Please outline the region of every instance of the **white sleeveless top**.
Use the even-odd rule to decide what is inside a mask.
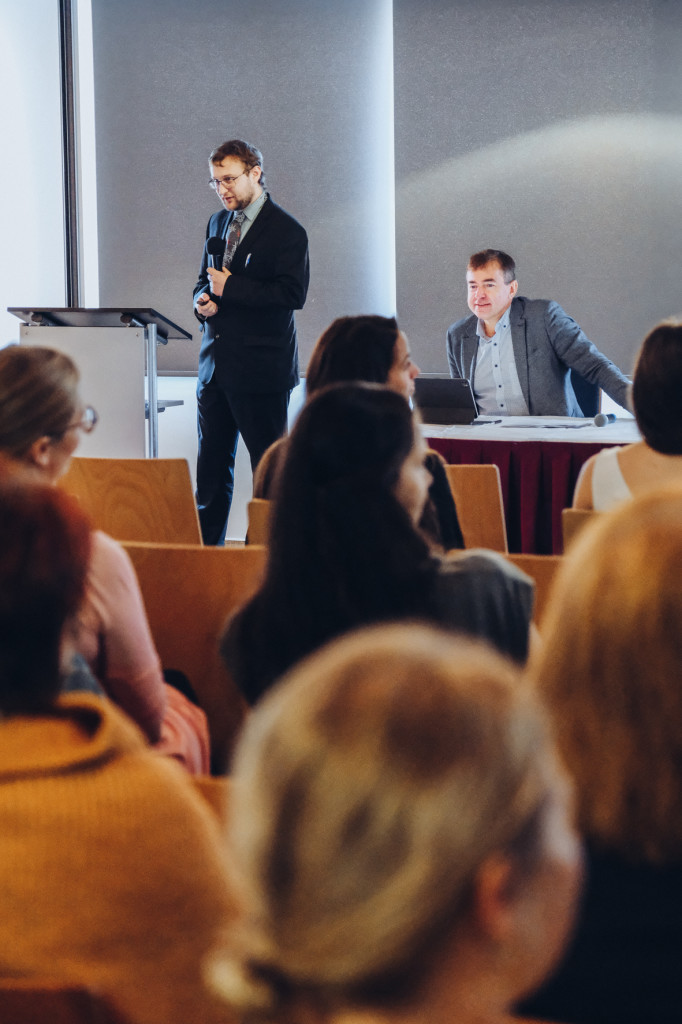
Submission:
[[[623,501],[631,498],[632,494],[623,477],[618,460],[618,453],[622,448],[620,446],[602,449],[597,455],[593,464],[592,483],[592,501],[594,510],[603,511]]]

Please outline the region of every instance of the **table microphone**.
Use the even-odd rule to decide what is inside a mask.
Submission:
[[[617,417],[614,413],[598,413],[594,418],[594,425],[598,427],[606,426],[607,424],[612,423],[616,421]]]
[[[206,243],[206,248],[208,256],[208,265],[215,269],[222,270],[222,263],[226,245],[225,239],[218,236],[210,236]]]

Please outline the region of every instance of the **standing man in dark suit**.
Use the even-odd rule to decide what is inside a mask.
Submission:
[[[209,219],[199,279],[194,289],[194,310],[202,325],[197,394],[199,439],[196,498],[204,543],[223,545],[234,486],[234,465],[239,433],[243,437],[254,469],[264,451],[286,431],[289,395],[299,381],[297,345],[294,310],[303,308],[309,283],[308,239],[304,227],[271,200],[264,187],[263,158],[258,149],[241,140],[229,140],[213,151],[209,158],[211,182],[224,208]],[[216,239],[225,240],[222,268],[210,266],[209,251],[220,247]]]
[[[471,255],[467,270],[467,301],[472,314],[451,325],[447,333],[447,352],[451,376],[470,379],[479,412],[484,415],[546,415],[583,416],[571,383],[570,369],[574,369],[589,382],[600,387],[619,405],[629,409],[629,382],[616,365],[600,352],[571,317],[554,301],[529,299],[517,296],[518,285],[514,260],[501,250],[487,249]]]

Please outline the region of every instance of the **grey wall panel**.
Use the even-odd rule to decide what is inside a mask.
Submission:
[[[682,244],[678,226],[682,212],[682,11],[667,0],[528,0],[522,4],[505,0],[395,0],[396,212],[398,312],[423,369],[446,372],[444,337],[448,324],[467,313],[464,278],[468,253],[490,245],[511,251],[518,263],[521,295],[555,298],[580,322],[596,343],[628,372],[642,336],[660,317],[682,313],[679,284]]]
[[[101,305],[151,305],[195,335],[192,343],[172,342],[159,354],[160,369],[196,369],[198,328],[191,311],[191,290],[196,279],[207,220],[218,202],[207,186],[209,151],[229,137],[244,137],[262,149],[271,196],[301,221],[310,234],[312,281],[306,309],[297,316],[304,363],[314,339],[334,316],[354,310],[394,310],[390,0],[296,0],[291,4],[268,0],[198,0],[190,5],[183,0],[93,0]]]

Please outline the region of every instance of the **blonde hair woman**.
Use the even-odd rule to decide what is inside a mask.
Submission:
[[[589,874],[584,907],[572,948],[557,976],[527,1009],[536,1015],[558,1020],[625,1024],[629,1022],[679,1022],[682,1011],[682,977],[679,961],[682,938],[682,540],[682,488],[644,495],[603,516],[576,541],[558,582],[543,628],[544,643],[531,671],[554,719],[560,752],[576,783],[578,823],[587,840]]]
[[[249,719],[237,752],[229,847],[237,889],[244,897],[243,923],[234,937],[233,953],[217,957],[211,968],[214,981],[244,1021],[363,1021],[496,1022],[514,999],[540,981],[559,955],[571,917],[579,873],[579,847],[567,817],[568,786],[557,764],[542,713],[514,667],[486,647],[421,626],[404,624],[369,628],[338,641],[307,659],[265,698]]]

